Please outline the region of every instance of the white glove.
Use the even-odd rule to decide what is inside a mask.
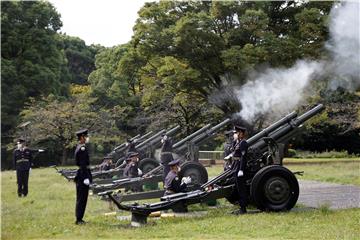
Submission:
[[[243,171],[241,170],[239,170],[237,176],[240,177],[244,175]]]
[[[138,174],[140,177],[143,173],[142,170],[138,168]]]
[[[86,185],[89,185],[90,183],[89,179],[87,178],[88,179],[84,179],[83,183]]]
[[[224,158],[224,160],[228,160],[232,158],[233,157],[233,153],[230,154]]]
[[[42,149],[38,149],[38,152],[44,152],[46,150]]]
[[[182,183],[185,183],[186,185],[190,183],[191,183],[191,177],[189,176],[187,177],[183,177],[182,179]]]

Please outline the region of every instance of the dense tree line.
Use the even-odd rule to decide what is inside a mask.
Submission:
[[[245,84],[250,73],[265,67],[290,67],[299,59],[315,59],[326,58],[328,54],[324,44],[328,39],[328,17],[334,2],[304,2],[300,1],[250,2],[229,1],[179,2],[163,1],[145,4],[139,11],[131,41],[126,44],[105,48],[98,45],[87,46],[83,40],[59,33],[62,24],[60,15],[49,2],[1,2],[2,12],[2,51],[1,55],[2,99],[2,144],[10,144],[13,137],[22,133],[23,129],[15,127],[22,122],[31,120],[30,130],[34,143],[48,142],[50,149],[61,145],[60,154],[64,157],[74,142],[70,132],[85,122],[78,116],[76,120],[68,116],[69,112],[80,114],[85,108],[93,120],[91,127],[97,137],[94,142],[104,151],[116,142],[123,140],[126,136],[179,124],[183,127],[183,134],[190,133],[204,124],[219,121],[240,111],[242,107],[229,89]],[[329,109],[308,127],[308,131],[297,140],[298,147],[311,148],[316,139],[326,139],[332,144],[322,143],[318,150],[324,150],[326,146],[336,149],[357,150],[342,143],[359,138],[359,96],[345,91],[326,92],[322,87],[309,102],[326,102]],[[53,130],[51,118],[64,127],[62,134]],[[345,113],[339,109],[345,104],[351,111]],[[250,127],[256,130],[260,125]]]

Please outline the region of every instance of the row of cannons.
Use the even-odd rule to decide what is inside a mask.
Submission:
[[[162,135],[175,137],[180,128],[179,125],[169,130],[164,129],[154,134],[150,132],[142,136],[135,136],[132,140],[136,142],[136,149],[140,154],[139,168],[145,173],[141,177],[131,178],[123,176],[126,147],[125,143],[118,146],[110,154],[117,160],[113,169],[104,171],[94,167],[92,171],[94,183],[90,186],[93,194],[97,194],[104,200],[111,201],[121,210],[132,212],[132,225],[146,224],[149,215],[153,212],[171,209],[175,212],[186,212],[189,205],[209,202],[223,197],[233,204],[237,204],[239,199],[236,189],[233,169],[226,170],[219,175],[209,180],[206,168],[201,165],[198,158],[198,151],[201,144],[213,137],[231,122],[230,118],[225,120],[213,127],[209,124],[180,140],[172,145],[172,153],[175,159],[181,159],[181,166],[180,177],[191,177],[192,181],[186,192],[173,194],[164,196],[164,190],[158,188],[159,183],[163,181],[163,167],[159,162],[156,150],[160,148]],[[319,104],[299,116],[296,112],[292,112],[251,137],[247,140],[249,145],[245,175],[247,189],[250,203],[260,210],[267,211],[286,211],[292,209],[298,200],[299,192],[299,185],[295,174],[282,165],[283,146],[299,132],[306,121],[324,110],[324,106]],[[70,181],[74,178],[76,171],[67,169],[61,170],[56,170]],[[159,203],[140,204],[135,201],[156,198],[160,199]],[[138,192],[125,192],[124,189],[130,189],[136,186],[142,190]],[[156,186],[145,190],[141,186]]]

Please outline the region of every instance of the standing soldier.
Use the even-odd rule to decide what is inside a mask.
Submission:
[[[89,142],[88,132],[87,128],[76,132],[77,137],[79,142],[76,148],[75,153],[75,157],[76,165],[79,166],[75,179],[76,185],[76,224],[84,224],[83,217],[85,212],[88,196],[89,186],[92,181],[92,177],[91,172],[89,167],[90,163],[89,155],[87,147],[85,144]]]
[[[31,169],[32,163],[32,155],[30,149],[27,148],[25,144],[25,139],[21,138],[19,138],[17,144],[17,148],[14,152],[13,156],[14,162],[14,167],[16,170],[17,177],[18,191],[18,197],[26,197],[28,193],[28,185],[29,173]]]
[[[188,184],[191,183],[191,179],[189,175],[189,177],[184,177],[180,180],[178,175],[181,170],[180,165],[180,161],[178,160],[174,160],[168,164],[170,166],[170,170],[165,179],[165,183],[164,185],[165,191],[165,195],[168,195],[185,191],[185,188],[186,190]]]
[[[234,178],[236,179],[236,188],[238,192],[240,209],[234,212],[236,214],[242,214],[246,213],[247,199],[247,195],[246,184],[244,175],[246,174],[245,169],[246,171],[246,165],[247,163],[246,156],[248,149],[248,144],[245,138],[246,129],[243,127],[235,125],[233,133],[234,131],[233,138],[234,136],[233,152],[231,155],[233,163],[232,170],[233,168],[235,174]]]
[[[163,135],[163,137],[161,140],[162,145],[161,150],[160,161],[163,166],[163,182],[165,182],[165,179],[170,170],[170,166],[168,164],[175,159],[173,159],[172,150],[173,152],[172,145],[172,140],[167,135]]]

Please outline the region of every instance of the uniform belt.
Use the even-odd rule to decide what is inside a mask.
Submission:
[[[242,159],[239,157],[234,157],[231,159],[237,161],[240,160]]]
[[[165,154],[163,155],[168,154],[172,154],[172,152],[161,152],[161,155]]]
[[[29,159],[20,159],[15,161],[18,163],[23,162],[29,162]]]

